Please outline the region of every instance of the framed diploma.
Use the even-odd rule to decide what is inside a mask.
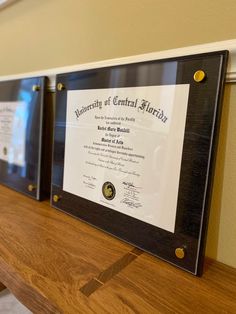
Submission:
[[[196,275],[201,275],[202,269],[215,153],[221,108],[221,100],[226,67],[227,51],[217,52],[169,59],[126,64],[57,75],[56,114],[54,137],[54,149],[52,191],[52,205],[132,244]]]
[[[39,200],[49,192],[50,184],[47,171],[51,172],[46,165],[51,160],[46,158],[47,147],[43,147],[45,136],[46,121],[45,120],[46,114],[44,106],[45,102],[45,77],[30,78],[0,82],[0,183],[8,186],[27,195]],[[47,137],[50,137],[50,129],[48,129]]]

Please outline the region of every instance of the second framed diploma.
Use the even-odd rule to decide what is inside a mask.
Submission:
[[[52,114],[49,115],[49,111],[46,105],[46,77],[34,77],[3,81],[0,82],[0,183],[40,201],[49,195],[50,187],[51,150],[49,138],[51,138],[52,125],[51,121]]]

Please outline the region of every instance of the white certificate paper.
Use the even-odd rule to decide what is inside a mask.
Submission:
[[[184,135],[189,91],[189,84],[174,85],[135,87],[80,90],[67,91],[66,133],[63,190],[105,206],[168,231],[174,232],[176,216],[177,201]]]
[[[25,142],[26,136],[27,110],[27,103],[24,101],[14,101],[12,102],[0,102],[0,159],[12,164],[23,167],[25,166]]]

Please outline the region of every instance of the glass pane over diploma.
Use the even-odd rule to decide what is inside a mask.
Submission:
[[[40,199],[41,159],[41,153],[43,106],[45,78],[37,77],[8,81],[0,82],[0,183],[4,184],[14,189],[37,199]]]
[[[132,87],[109,89],[78,90],[68,91],[67,100],[65,154],[63,190],[90,200],[169,231],[174,232],[180,169],[189,90],[189,84],[177,85]]]
[[[26,130],[26,126],[28,115],[28,110],[27,102],[23,101],[15,101],[11,102],[0,102],[0,159],[5,161],[10,164],[14,164],[24,168],[25,165],[25,150]]]
[[[172,59],[140,62],[57,75],[56,116],[54,139],[54,150],[52,196],[52,205],[75,216],[128,242],[194,274],[201,274],[203,261],[209,203],[214,163],[213,164],[220,113],[220,101],[226,66],[227,52],[217,52]]]

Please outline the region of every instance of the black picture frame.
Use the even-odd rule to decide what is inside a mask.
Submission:
[[[159,60],[154,60],[85,70],[57,75],[56,81],[58,88],[56,95],[56,112],[54,130],[54,143],[52,189],[52,195],[51,204],[56,208],[74,216],[125,241],[134,245],[193,274],[198,276],[202,274],[210,203],[215,161],[216,150],[222,106],[222,99],[228,52],[224,51],[206,53]],[[141,86],[166,85],[175,85],[177,84],[190,84],[180,176],[175,227],[174,233],[172,233],[81,197],[63,191],[63,180],[66,124],[67,96],[67,90],[82,90]],[[206,74],[205,78],[199,78],[193,75],[200,70]],[[173,62],[176,66],[176,71],[172,70]],[[141,74],[145,68],[145,75]],[[116,80],[110,80],[113,76]]]
[[[4,113],[0,114],[2,130],[2,142],[6,138],[11,143],[15,142],[15,149],[19,146],[21,140],[22,150],[20,153],[24,153],[24,164],[16,164],[14,158],[12,162],[7,158],[4,160],[0,158],[0,183],[37,200],[41,200],[49,196],[50,190],[51,156],[49,152],[50,150],[47,144],[51,134],[49,122],[48,111],[46,105],[46,95],[47,77],[33,77],[4,81],[0,81],[0,103],[4,106],[5,102],[10,109],[13,103],[21,102],[25,105],[21,108],[17,106],[11,117],[6,116],[6,121],[4,122]],[[24,125],[24,130],[20,130],[16,128],[12,134],[7,135],[7,124],[16,124],[19,119]],[[24,138],[21,137],[24,132]]]

